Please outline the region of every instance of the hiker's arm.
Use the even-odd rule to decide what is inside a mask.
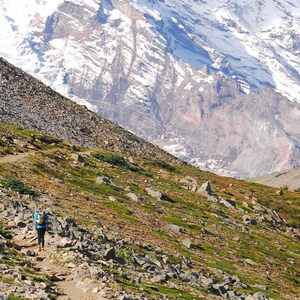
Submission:
[[[33,221],[34,225],[33,223],[35,230],[36,228],[36,220],[37,214],[35,211],[34,216],[34,223]]]

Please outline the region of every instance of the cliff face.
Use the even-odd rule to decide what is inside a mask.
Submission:
[[[204,169],[239,177],[251,177],[299,166],[299,133],[296,129],[300,113],[299,101],[299,10],[297,1],[253,1],[249,3],[218,0],[213,2],[195,1],[113,1],[68,1],[58,0],[48,3],[31,0],[30,5],[22,4],[14,5],[14,1],[3,1],[0,21],[3,31],[0,50],[7,58],[47,83],[57,91],[89,108],[147,140],[154,142],[170,152]],[[20,8],[15,12],[14,6]]]

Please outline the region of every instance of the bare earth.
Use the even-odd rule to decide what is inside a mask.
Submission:
[[[68,280],[67,278],[71,273],[71,269],[67,267],[63,267],[55,263],[51,258],[51,254],[56,253],[56,248],[50,245],[47,245],[46,236],[45,237],[45,250],[39,253],[37,251],[37,245],[36,241],[28,240],[14,240],[14,242],[20,246],[33,251],[38,255],[33,258],[33,263],[36,269],[40,271],[41,273],[50,277],[55,276],[61,281],[55,281],[54,283],[58,288],[61,294],[57,298],[57,300],[100,300],[99,296],[97,297],[90,291],[83,291],[76,286],[76,282]]]
[[[298,168],[299,169],[295,169],[278,172],[251,179],[250,181],[264,184],[270,186],[274,187],[279,188],[286,186],[290,190],[295,190],[300,188],[300,169]]]

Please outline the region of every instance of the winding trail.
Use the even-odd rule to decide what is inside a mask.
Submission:
[[[33,255],[29,257],[33,266],[40,274],[47,275],[47,277],[51,279],[58,293],[57,300],[95,300],[106,299],[94,294],[92,290],[82,290],[80,287],[76,286],[76,280],[72,278],[72,267],[67,265],[65,266],[55,260],[55,253],[57,252],[57,248],[52,241],[54,239],[60,239],[59,235],[52,236],[46,232],[45,239],[45,250],[39,253],[37,251],[37,240],[34,232],[32,232],[24,239],[18,241],[18,234],[16,231],[13,239],[14,243],[21,247],[26,252],[30,251]],[[0,158],[0,164],[5,163],[10,163],[19,162],[24,160],[31,155],[34,156],[36,152],[35,150],[31,150],[31,151],[20,153],[13,155],[9,154]],[[76,154],[84,154],[89,153],[88,151]]]
[[[99,296],[97,297],[90,291],[84,291],[76,286],[76,282],[72,279],[67,279],[71,274],[72,268],[67,266],[63,266],[59,264],[55,263],[55,257],[52,255],[56,253],[57,248],[52,245],[49,236],[46,232],[45,239],[45,250],[39,253],[37,251],[37,239],[32,237],[31,234],[27,239],[21,240],[13,239],[14,243],[18,245],[27,251],[30,251],[36,255],[31,256],[32,265],[36,271],[50,278],[59,294],[56,300],[93,300],[100,299]]]
[[[67,278],[71,275],[71,269],[67,267],[63,267],[59,265],[54,263],[53,259],[51,259],[52,254],[56,253],[57,248],[51,245],[47,241],[48,237],[46,233],[45,240],[45,250],[40,253],[37,252],[37,241],[30,236],[28,239],[22,240],[13,239],[15,244],[19,245],[23,249],[30,250],[37,255],[32,257],[32,263],[35,269],[42,274],[47,276],[53,279],[53,282],[60,294],[56,299],[59,300],[95,300],[96,296],[92,294],[92,291],[85,292],[76,286],[76,282]],[[7,155],[0,158],[0,163],[11,163],[18,162],[24,160],[31,155],[35,155],[35,151],[27,151],[29,152],[20,153],[13,155]]]
[[[61,300],[94,300],[95,296],[85,293],[80,289],[76,285],[73,281],[67,279],[68,275],[70,275],[70,268],[60,266],[54,263],[50,255],[56,251],[55,247],[49,246],[51,247],[45,247],[45,251],[42,251],[38,256],[36,261],[35,268],[39,269],[42,273],[47,275],[51,278],[55,278],[54,283],[58,288],[61,293],[56,299]],[[37,249],[35,246],[33,250]]]
[[[30,155],[35,155],[35,151],[28,151],[30,152],[25,152],[16,154],[14,155],[10,154],[2,157],[0,157],[0,163],[10,163],[18,161],[22,161],[22,160]]]

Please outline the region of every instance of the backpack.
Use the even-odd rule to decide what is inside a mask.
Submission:
[[[46,213],[42,211],[38,211],[37,220],[36,218],[36,223],[39,225],[45,225],[46,221]]]

